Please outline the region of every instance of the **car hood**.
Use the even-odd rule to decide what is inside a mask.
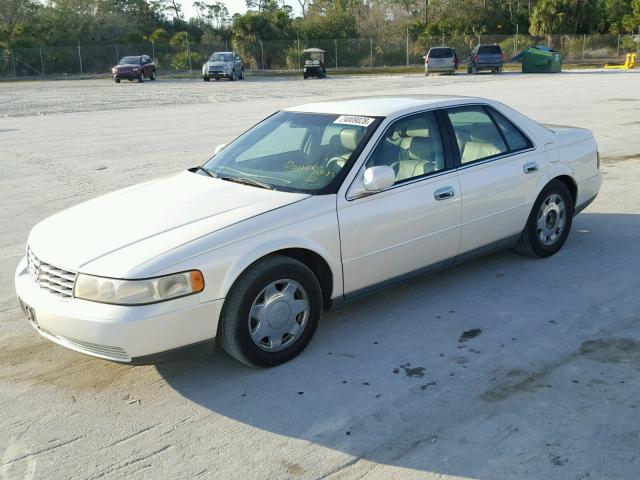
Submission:
[[[40,260],[61,268],[104,276],[126,277],[127,272],[155,257],[198,238],[260,214],[305,199],[306,194],[273,191],[226,181],[186,171],[169,177],[129,187],[85,202],[56,214],[37,224],[30,233],[28,245]]]
[[[206,64],[210,67],[229,67],[231,66],[233,62],[212,61],[211,61],[210,61]]]

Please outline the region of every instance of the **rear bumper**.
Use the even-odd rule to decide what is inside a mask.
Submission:
[[[441,66],[425,66],[425,71],[430,72],[447,72],[455,70],[455,66],[453,65],[445,65]]]
[[[155,304],[138,306],[119,306],[87,301],[75,298],[63,299],[53,295],[37,286],[26,268],[26,260],[22,259],[15,273],[16,292],[24,312],[29,314],[31,324],[40,335],[62,346],[82,353],[112,361],[130,364],[151,363],[171,357],[184,347],[203,346],[211,343],[216,334],[218,321],[223,300],[200,303],[199,294]]]

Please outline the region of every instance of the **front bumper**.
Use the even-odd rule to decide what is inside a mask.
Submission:
[[[113,78],[126,79],[138,79],[141,73],[142,72],[139,71],[135,72],[123,72],[113,73]]]
[[[122,363],[137,364],[159,361],[180,348],[211,343],[215,336],[223,299],[200,303],[200,295],[193,295],[150,305],[132,306],[110,305],[73,298],[62,299],[41,288],[34,282],[23,258],[16,270],[15,281],[16,292],[24,311],[35,317],[30,323],[42,336],[64,347],[99,358]]]
[[[210,71],[204,75],[210,78],[230,78],[231,76],[231,72],[219,71]]]

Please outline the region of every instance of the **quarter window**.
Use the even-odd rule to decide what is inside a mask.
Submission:
[[[500,129],[506,141],[510,151],[517,151],[529,148],[532,146],[530,142],[515,125],[500,113],[493,109],[491,109],[491,113],[496,123]]]
[[[431,112],[426,112],[399,120],[388,128],[380,142],[367,162],[366,167],[386,165],[394,169],[396,176],[396,183],[402,182],[412,178],[419,177],[445,169],[445,162],[440,132],[435,114]]]
[[[508,148],[503,139],[501,134],[483,107],[479,106],[468,106],[447,110],[447,114],[452,125],[455,135],[460,153],[461,163],[464,164],[492,157],[507,152]]]

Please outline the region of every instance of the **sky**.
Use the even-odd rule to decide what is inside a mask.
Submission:
[[[239,13],[244,13],[246,10],[246,4],[245,0],[221,0],[226,6],[231,16],[232,14]],[[182,5],[184,14],[187,18],[196,16],[196,11],[193,5],[193,0],[178,0]],[[284,0],[287,5],[293,6],[294,13],[300,10],[299,4],[294,0]]]

